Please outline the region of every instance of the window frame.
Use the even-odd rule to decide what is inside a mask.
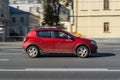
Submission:
[[[42,9],[40,7],[36,7],[36,12],[39,13],[40,13],[40,9]]]
[[[72,37],[70,35],[64,32],[55,30],[54,33],[54,38],[63,39],[70,39]],[[56,37],[55,32],[63,33],[68,35],[68,38],[62,37]]]
[[[16,23],[16,17],[12,17],[12,23]]]
[[[104,22],[104,33],[106,33],[110,32],[110,26],[109,28],[110,24],[109,22]]]
[[[41,31],[37,31],[37,36],[43,38],[52,38],[53,37],[52,34],[53,36],[53,31],[51,30],[39,30]],[[38,33],[43,32],[47,32],[50,31],[50,37],[46,36],[42,36]]]
[[[24,23],[24,17],[20,17],[20,22],[23,23]]]
[[[104,10],[110,10],[110,1],[108,0],[104,0]]]

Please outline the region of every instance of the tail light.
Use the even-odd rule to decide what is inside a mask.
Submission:
[[[25,36],[23,41],[26,42],[28,40],[27,36],[26,38]]]

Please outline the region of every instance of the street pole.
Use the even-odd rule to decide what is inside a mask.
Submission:
[[[5,42],[5,28],[3,28],[3,42]]]

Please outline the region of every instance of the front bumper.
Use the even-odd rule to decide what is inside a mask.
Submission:
[[[90,47],[91,54],[92,53],[98,53],[98,52],[97,49],[98,51],[98,46],[97,45],[93,45],[93,43]]]

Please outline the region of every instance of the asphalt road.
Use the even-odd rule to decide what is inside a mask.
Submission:
[[[26,54],[22,52],[21,45],[21,43],[8,43],[10,44],[4,43],[0,43],[0,80],[120,80],[120,44],[98,44],[99,49],[98,50],[98,54],[92,55],[91,57],[85,58],[79,58],[72,54],[47,54],[40,56],[42,57],[31,59],[33,58],[29,58]]]

